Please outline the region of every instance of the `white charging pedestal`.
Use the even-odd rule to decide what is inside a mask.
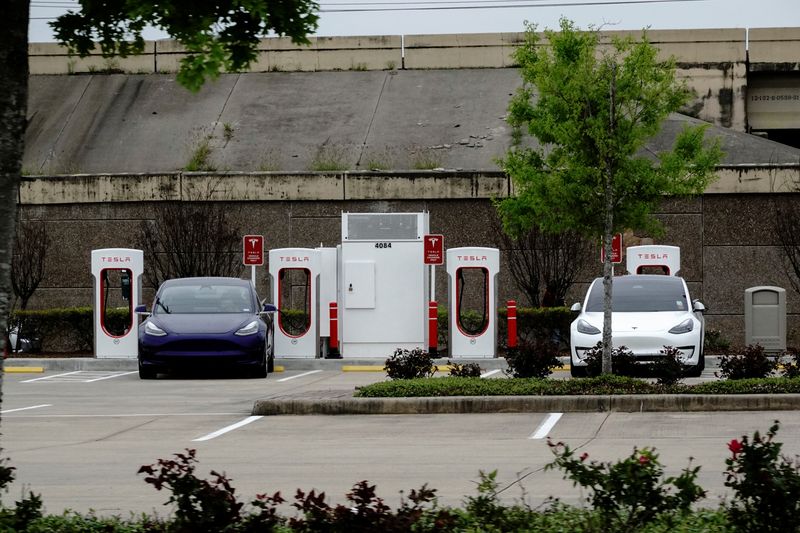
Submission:
[[[497,297],[496,282],[499,271],[499,250],[495,248],[475,247],[464,247],[447,249],[446,261],[449,284],[449,355],[454,358],[489,358],[496,357],[497,345]]]
[[[644,245],[642,246],[631,246],[626,249],[626,269],[629,274],[659,274],[664,275],[677,276],[681,266],[680,257],[680,248],[676,246],[660,245]]]
[[[91,255],[91,269],[94,287],[93,307],[94,337],[94,353],[97,358],[138,358],[138,320],[133,310],[141,301],[141,279],[143,272],[143,251],[133,249],[115,248],[92,250]]]
[[[429,276],[424,260],[424,236],[428,233],[429,217],[427,212],[417,213],[342,213],[340,292],[341,354],[343,358],[387,358],[397,349],[427,349],[427,321]]]
[[[318,308],[320,261],[320,254],[317,250],[306,248],[283,248],[269,250],[269,266],[273,303],[278,309],[275,331],[275,356],[286,358],[317,358],[319,353],[319,318]]]

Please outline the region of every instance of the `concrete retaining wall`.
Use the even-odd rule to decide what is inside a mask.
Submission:
[[[339,37],[312,37],[309,46],[296,46],[287,38],[262,39],[258,55],[250,72],[291,71],[324,71],[339,70],[362,71],[407,69],[509,68],[516,64],[510,54],[524,39],[524,33]],[[662,57],[674,56],[678,62],[678,74],[698,94],[692,105],[693,116],[743,132],[747,127],[745,102],[748,70],[747,29],[708,29],[703,30],[653,30],[646,33],[648,37],[661,51]],[[111,73],[146,74],[176,72],[186,51],[175,41],[147,41],[143,54],[124,58],[104,59],[99,51],[85,58],[71,57],[63,46],[47,43],[33,43],[29,46],[30,70],[32,75]],[[750,31],[750,61],[753,68],[764,70],[799,70],[800,28],[754,29]],[[614,36],[641,37],[640,31],[604,32],[606,40]]]
[[[223,204],[242,233],[264,234],[267,248],[333,246],[340,242],[340,212],[413,212],[427,209],[431,214],[431,232],[444,234],[447,247],[470,246],[499,246],[493,227],[496,214],[490,200],[509,194],[509,182],[502,174],[473,172],[417,173],[250,174],[181,173],[146,175],[25,177],[19,194],[23,217],[43,220],[55,245],[46,260],[46,277],[31,302],[31,308],[91,305],[90,250],[109,247],[140,247],[139,229],[164,200],[198,199],[198,191],[213,191],[210,198]],[[737,344],[744,341],[744,289],[754,286],[773,285],[787,288],[790,344],[800,345],[800,295],[793,290],[782,266],[783,256],[772,227],[773,200],[784,197],[800,199],[800,194],[785,192],[790,182],[800,183],[800,166],[776,168],[724,168],[717,189],[695,199],[665,200],[657,213],[667,233],[656,241],[682,247],[682,272],[693,295],[706,303],[709,327],[721,329],[725,338]],[[513,298],[525,304],[509,273],[503,252],[500,281],[500,302]],[[592,252],[589,268],[574,287],[567,302],[580,300],[590,280],[601,272]],[[447,273],[437,268],[437,301],[446,302]],[[268,294],[265,268],[259,270],[258,288],[263,295]],[[641,236],[628,235],[626,245],[636,245]],[[747,185],[748,193],[735,192],[740,185]]]

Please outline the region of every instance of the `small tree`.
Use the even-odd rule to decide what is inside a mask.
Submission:
[[[211,276],[239,276],[241,272],[241,231],[231,223],[227,213],[220,204],[211,202],[167,202],[157,207],[155,218],[141,222],[140,237],[147,267],[145,274],[148,283],[157,288],[166,279],[178,277]]]
[[[547,46],[540,45],[534,26],[528,26],[525,43],[515,51],[514,57],[520,65],[523,85],[509,103],[509,123],[516,128],[524,128],[541,143],[537,148],[513,147],[500,164],[514,181],[516,196],[504,200],[498,205],[506,231],[516,236],[534,225],[551,232],[574,230],[592,239],[602,236],[606,259],[603,269],[604,300],[603,373],[611,373],[612,235],[628,227],[658,233],[661,227],[651,213],[665,195],[700,194],[714,177],[713,170],[721,157],[718,141],[707,147],[704,142],[704,127],[687,128],[677,137],[673,150],[658,154],[656,163],[643,153],[646,141],[657,133],[663,120],[687,102],[690,94],[684,85],[675,81],[675,60],[658,61],[656,49],[644,37],[640,40],[614,38],[610,45],[600,47],[598,31],[579,32],[567,19],[561,19],[561,32],[546,31]]]
[[[775,200],[775,207],[774,230],[783,253],[783,265],[787,276],[794,290],[800,293],[800,204],[800,184],[796,184],[794,193],[786,197],[782,197]]]
[[[44,221],[20,220],[17,225],[14,242],[11,269],[11,276],[12,288],[18,300],[19,309],[26,309],[30,299],[37,289],[44,276],[45,259],[51,243]]]
[[[535,307],[544,306],[563,305],[567,292],[586,265],[590,254],[588,241],[575,231],[567,231],[559,233],[547,233],[534,226],[516,236],[510,236],[499,223],[494,227],[496,242],[505,252],[510,273],[518,289],[527,297],[529,305]]]

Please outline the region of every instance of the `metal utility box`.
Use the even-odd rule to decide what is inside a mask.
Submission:
[[[342,213],[342,236],[339,290],[340,294],[341,354],[343,358],[366,357],[387,358],[397,349],[427,348],[427,310],[428,278],[423,259],[424,235],[428,233],[429,213]]]
[[[745,341],[747,345],[758,344],[764,348],[766,352],[775,353],[780,352],[786,349],[786,292],[784,288],[769,286],[748,287],[745,291]]]

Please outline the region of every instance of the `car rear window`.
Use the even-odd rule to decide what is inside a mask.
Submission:
[[[617,312],[647,312],[670,311],[686,311],[689,307],[685,290],[681,278],[655,275],[651,276],[625,276],[614,278],[612,293],[612,311]],[[603,312],[604,293],[603,284],[599,281],[593,284],[586,308],[586,312]]]
[[[181,285],[177,286],[165,287],[159,295],[154,308],[155,313],[183,314],[188,313],[252,313],[254,304],[251,291],[246,287],[231,285]]]

